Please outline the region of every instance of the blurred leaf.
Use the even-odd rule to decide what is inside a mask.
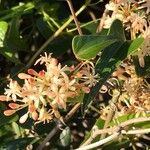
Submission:
[[[16,76],[19,72],[25,68],[25,65],[23,64],[17,64],[11,68],[10,73],[10,77],[14,80],[18,80],[18,77]]]
[[[69,145],[71,141],[71,132],[69,127],[67,127],[61,132],[60,137],[60,141],[61,145],[65,147]]]
[[[144,63],[145,63],[144,67],[141,67],[139,63],[139,59],[138,56],[135,56],[134,58],[134,62],[136,73],[138,76],[143,77],[149,78],[150,76],[150,56],[145,56],[144,59]]]
[[[98,118],[95,124],[98,128],[98,129],[102,129],[104,126],[105,121],[100,118]]]
[[[125,41],[126,39],[124,32],[124,30],[122,22],[120,20],[116,19],[117,20],[114,20],[108,32],[108,35],[112,35],[115,39],[117,39],[121,41]]]
[[[66,51],[67,53],[67,50],[69,50],[71,46],[71,42],[73,37],[71,34],[63,34],[61,35],[51,42],[45,49],[47,52],[52,53],[53,53],[53,56],[56,57],[62,56]]]
[[[113,43],[116,42],[116,39],[113,39],[113,38],[109,36],[97,35],[93,36],[95,35],[87,35],[83,36],[76,36],[73,38],[72,45],[73,51],[77,59],[84,60],[88,60],[96,57],[97,54],[102,50]]]
[[[4,110],[6,110],[6,107],[4,103],[0,103],[0,126],[10,123],[14,122],[18,120],[18,115],[17,114],[10,116],[5,116],[3,113]]]
[[[13,133],[12,128],[10,124],[6,124],[2,126],[0,126],[0,149],[2,149],[2,146],[6,144],[5,143],[11,140],[13,140],[14,136],[14,131]]]
[[[41,17],[37,19],[36,22],[37,27],[40,32],[45,39],[49,38],[52,34],[53,33],[51,29],[49,27],[47,23],[44,19],[45,18]]]
[[[16,52],[11,50],[7,47],[4,47],[0,48],[0,53],[9,60],[17,64],[20,64],[21,63],[19,59],[17,57]]]
[[[5,37],[8,27],[8,23],[3,21],[0,21],[0,47],[3,47],[3,44]]]
[[[20,15],[18,14],[19,15],[15,15],[11,21],[10,27],[8,31],[7,35],[5,39],[5,46],[12,50],[12,51],[16,50],[14,51],[25,51],[27,50],[27,46],[23,38],[22,39],[19,31],[20,23]]]
[[[16,116],[16,114],[8,117],[8,116],[3,115],[3,113],[0,113],[0,126],[5,125],[5,124],[17,121],[19,118],[17,114]]]
[[[17,150],[17,149],[21,150],[22,149],[26,149],[26,148],[29,144],[33,144],[34,143],[39,140],[35,138],[30,138],[32,137],[28,138],[22,138],[10,141],[7,143],[6,142],[6,146],[5,149],[10,150]]]

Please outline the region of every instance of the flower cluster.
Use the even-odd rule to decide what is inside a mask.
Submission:
[[[133,65],[126,65],[124,69],[123,68],[119,68],[113,73],[113,77],[117,77],[119,79],[117,80],[122,80],[124,83],[119,95],[118,100],[114,105],[113,103],[113,108],[114,110],[115,108],[114,118],[116,118],[125,114],[128,114],[133,113],[139,115],[144,115],[149,113],[150,111],[150,84],[145,80],[141,77],[139,77],[137,76],[134,68]],[[101,111],[101,118],[105,120],[110,109],[112,109],[110,106],[105,107],[103,106],[104,107]],[[128,74],[128,77],[127,77],[123,74]]]
[[[150,56],[150,46],[149,42],[150,38],[150,28],[148,19],[148,13],[150,9],[150,1],[148,0],[139,1],[131,0],[112,0],[107,4],[106,5],[106,14],[104,20],[103,28],[110,28],[110,26],[115,19],[120,19],[123,23],[126,30],[130,32],[131,36],[131,41],[140,35],[144,38],[144,41],[141,47],[138,51],[139,62],[141,67],[144,67],[144,57],[146,56]]]
[[[38,123],[41,122],[48,122],[55,117],[60,118],[59,109],[66,109],[67,98],[73,98],[79,96],[82,92],[87,93],[90,91],[90,87],[94,86],[97,81],[97,75],[95,75],[94,66],[92,62],[82,62],[78,65],[69,67],[67,66],[63,66],[59,63],[57,59],[51,57],[51,54],[47,55],[45,52],[45,56],[41,56],[36,62],[35,65],[39,63],[46,65],[46,70],[42,70],[38,72],[32,69],[28,69],[28,73],[22,73],[18,74],[19,78],[24,80],[24,85],[20,86],[17,81],[13,81],[11,78],[7,89],[5,89],[5,94],[0,96],[0,100],[9,102],[9,109],[5,110],[4,113],[7,116],[14,114],[17,111],[26,107],[28,111],[19,119],[20,123],[24,123],[29,116]]]

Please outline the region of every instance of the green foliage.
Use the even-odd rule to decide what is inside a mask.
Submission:
[[[143,42],[143,38],[138,38],[132,41],[122,41],[126,38],[121,38],[121,41],[120,39],[117,41],[110,44],[109,46],[105,47],[100,47],[100,49],[102,48],[103,50],[100,59],[99,58],[96,64],[96,68],[95,69],[99,76],[99,80],[96,86],[92,88],[92,90],[89,94],[85,96],[83,107],[84,111],[93,100],[97,94],[102,85],[103,85],[110,76],[112,73],[124,59],[128,57],[128,55],[135,53],[136,51]],[[116,27],[116,23],[117,25],[120,30],[122,34],[122,37],[124,37],[123,29],[120,28],[123,28],[121,22],[118,20],[116,20],[112,25],[110,28],[112,30],[108,31],[108,36],[109,38],[109,34],[115,35],[119,34],[117,30],[113,30],[114,27],[115,29],[114,24]],[[84,57],[84,53],[86,58],[87,54],[87,53],[83,51],[82,54]],[[83,45],[79,46],[82,47],[82,46]],[[88,42],[87,45],[88,47]],[[116,32],[118,33],[115,33]],[[89,40],[90,42],[90,39]],[[92,42],[92,39],[91,40]],[[98,47],[97,48],[98,50]],[[78,48],[77,49],[78,51]],[[91,50],[92,52],[92,49]]]
[[[88,60],[96,57],[97,54],[102,50],[113,43],[117,41],[110,36],[94,35],[95,36],[91,35],[86,35],[84,36],[75,36],[72,43],[73,51],[76,57],[77,58],[83,60]]]
[[[96,17],[99,13],[95,15],[96,18],[91,21],[92,15],[89,11],[93,10],[97,12],[99,5],[103,5],[106,3],[99,0],[92,2],[91,0],[81,1],[72,1],[75,7],[75,11],[81,7],[80,12],[78,12],[78,17],[83,34],[84,35],[78,35],[76,25],[70,17],[70,12],[67,4],[65,1],[47,0],[19,1],[15,0],[11,1],[6,0],[2,0],[0,7],[0,68],[1,74],[0,78],[2,93],[7,85],[9,76],[21,83],[17,76],[21,72],[26,72],[29,66],[37,71],[43,70],[43,66],[34,66],[34,63],[42,52],[52,53],[62,64],[69,64],[74,65],[86,61],[92,61],[96,64],[94,70],[98,76],[97,82],[95,86],[91,88],[89,93],[84,93],[84,89],[78,96],[69,98],[67,101],[67,109],[65,110],[60,109],[62,128],[59,129],[60,132],[56,132],[56,137],[51,139],[49,148],[54,147],[59,149],[61,147],[62,149],[76,147],[85,141],[90,137],[92,132],[91,129],[94,125],[99,129],[103,129],[105,121],[98,117],[94,118],[94,114],[91,115],[96,121],[93,123],[89,123],[88,131],[82,128],[80,129],[85,131],[85,138],[75,145],[73,144],[72,136],[75,140],[81,139],[75,133],[79,131],[72,132],[74,121],[79,123],[81,119],[85,119],[86,115],[82,118],[82,115],[87,113],[89,107],[91,103],[95,102],[96,97],[100,89],[106,82],[112,74],[122,62],[130,56],[133,57],[136,72],[138,76],[149,79],[150,75],[150,56],[144,56],[145,66],[141,67],[136,53],[138,49],[143,43],[144,39],[140,37],[131,40],[129,34],[124,29],[122,22],[118,19],[114,20],[109,29],[103,29],[100,33],[96,33],[101,19]],[[52,122],[45,124],[34,124],[34,121],[29,119],[23,125],[19,123],[19,119],[24,113],[24,109],[11,116],[6,116],[3,114],[4,110],[10,109],[8,105],[9,101],[3,102],[0,101],[0,149],[14,150],[26,149],[28,145],[32,144],[35,150],[39,145],[52,130],[56,125],[58,118],[52,118]],[[128,148],[131,143],[129,139],[124,139],[120,142],[116,141],[111,142],[103,146],[104,149],[118,149],[124,147]],[[136,114],[126,114],[112,120],[109,124],[109,126],[115,126],[130,119],[136,118]],[[66,110],[69,108],[72,114],[72,106],[78,103],[82,104],[81,111],[79,109],[75,111],[76,115],[72,117],[69,121],[64,119],[69,110]],[[139,128],[145,129],[150,127],[149,122],[143,122],[134,125]],[[100,136],[99,136],[91,142],[95,142],[99,140]],[[28,107],[24,108],[28,111]]]

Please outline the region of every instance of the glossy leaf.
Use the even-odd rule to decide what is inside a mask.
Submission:
[[[93,99],[94,99],[98,92],[101,87],[106,81],[121,62],[122,61],[129,55],[135,52],[140,45],[141,44],[137,45],[135,43],[139,40],[139,44],[141,40],[141,39],[136,39],[136,42],[135,41],[131,42],[132,41],[127,41],[122,44],[122,42],[117,42],[106,48],[103,52],[100,58],[97,62],[96,67],[96,73],[98,73],[100,78],[99,79],[99,80],[95,87],[92,88],[90,94],[85,95],[83,108],[84,110],[88,108],[88,106]],[[142,45],[142,42],[141,43]]]
[[[86,35],[84,36],[76,36],[73,38],[72,45],[73,51],[77,59],[84,60],[88,60],[96,57],[97,54],[102,50],[113,43],[116,42],[116,39],[114,39],[110,36],[96,35]]]
[[[117,20],[114,20],[108,32],[108,35],[111,35],[115,38],[121,41],[125,41],[126,40],[124,32],[124,29],[122,23],[119,19],[115,19]]]

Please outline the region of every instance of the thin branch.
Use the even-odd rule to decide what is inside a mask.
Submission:
[[[120,132],[119,131],[119,126],[118,129],[116,127],[113,131],[111,128],[102,130],[99,130],[99,132],[96,132],[96,133],[92,139],[92,140],[98,135],[102,133],[107,133],[111,131],[111,132],[115,132],[115,135],[113,133],[111,136],[110,136],[104,139],[99,141],[100,142],[96,142],[92,144],[85,146],[81,145],[83,146],[75,150],[87,150],[98,147],[98,146],[102,146],[101,145],[106,143],[114,139],[116,134],[117,135],[121,134],[119,133],[124,134],[126,134],[124,135],[131,134],[143,134],[150,133],[150,128],[146,129],[131,130],[127,131],[123,130]]]
[[[101,32],[103,28],[105,20],[107,16],[108,10],[106,8],[102,16],[99,24],[97,28],[97,33]]]
[[[67,0],[67,2],[73,17],[75,23],[79,34],[82,35],[83,35],[82,31],[80,27],[79,23],[74,10],[73,5],[71,0]]]
[[[146,129],[142,129],[132,130],[127,131],[123,130],[122,129],[121,133],[126,135],[129,134],[145,134],[150,133],[150,128]]]
[[[104,139],[89,145],[76,149],[77,150],[87,150],[95,148],[104,144],[108,142],[113,140],[118,137],[120,133],[117,132],[113,134]]]
[[[103,130],[104,129],[106,129],[108,127],[109,123],[112,119],[114,115],[115,111],[114,106],[114,104],[116,104],[119,98],[120,94],[121,93],[117,90],[114,90],[113,93],[113,97],[111,101],[110,108],[110,109],[107,116],[104,126]],[[107,134],[105,133],[101,134],[100,140],[101,139],[105,138]]]
[[[80,107],[80,103],[77,103],[70,111],[65,117],[64,121],[67,122],[78,109]]]
[[[124,128],[126,126],[134,123],[138,123],[148,121],[150,121],[150,117],[145,118],[147,117],[138,117],[140,118],[136,118],[128,120],[124,122],[119,125],[120,126]]]
[[[51,140],[53,138],[51,137],[55,137],[54,136],[64,125],[65,124],[59,121],[58,122],[57,120],[56,125],[50,132],[47,136],[38,147],[37,150],[43,150],[47,142]],[[65,117],[64,119],[65,123],[69,121],[69,120],[74,114],[78,109],[80,107],[80,103],[77,103],[70,111],[69,113],[68,111],[68,113]]]
[[[147,118],[143,117],[139,117],[141,118],[136,118],[128,120],[124,122],[117,126],[112,127],[105,129],[99,129],[95,131],[94,130],[90,137],[91,138],[87,139],[85,143],[82,143],[84,144],[80,147],[86,146],[84,145],[87,145],[93,141],[93,139],[95,139],[98,135],[107,133],[111,133],[110,134],[114,132],[118,132],[120,129],[125,127],[134,123],[138,123],[143,122],[150,121],[150,117]],[[127,131],[126,133],[128,133]]]
[[[57,31],[50,37],[49,38],[40,48],[33,56],[28,63],[25,68],[26,69],[30,67],[31,67],[31,66],[37,57],[37,55],[38,57],[40,53],[47,47],[49,43],[53,41],[56,37],[58,37],[63,30],[72,22],[74,18],[73,17],[72,15]],[[81,7],[75,14],[77,16],[87,7],[88,3],[91,3],[90,2],[89,0],[87,4],[86,2],[86,4]]]
[[[38,147],[37,150],[42,150],[45,146],[48,141],[57,133],[60,129],[61,124],[57,122],[56,121],[56,125],[47,136]]]

